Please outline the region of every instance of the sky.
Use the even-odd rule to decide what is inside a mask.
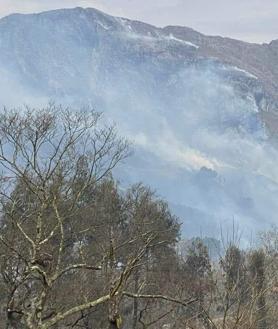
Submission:
[[[139,20],[159,26],[174,25],[188,26],[205,34],[225,36],[247,41],[260,43],[269,42],[274,39],[278,39],[278,0],[173,0],[0,0],[0,17],[13,13],[31,13],[60,8],[85,7],[93,7],[104,11],[110,14]]]

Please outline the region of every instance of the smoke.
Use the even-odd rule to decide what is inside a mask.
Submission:
[[[269,142],[257,108],[252,89],[253,84],[257,88],[257,80],[248,73],[212,60],[199,59],[194,62],[187,60],[177,60],[177,53],[188,54],[189,58],[196,49],[190,45],[173,40],[134,37],[136,32],[121,29],[118,21],[94,14],[94,24],[87,24],[85,12],[77,11],[77,17],[64,12],[54,18],[49,14],[43,17],[25,17],[20,29],[18,24],[7,25],[0,39],[13,41],[3,43],[0,62],[5,64],[0,77],[1,96],[0,103],[12,106],[24,103],[31,105],[46,104],[46,99],[69,105],[80,106],[92,104],[96,110],[103,111],[108,122],[116,122],[120,134],[130,139],[134,144],[134,155],[115,172],[123,185],[141,181],[157,190],[160,195],[169,201],[184,223],[184,232],[189,235],[200,231],[201,225],[204,232],[214,233],[219,231],[220,223],[225,226],[236,220],[248,232],[261,230],[276,222],[278,187],[277,151]],[[23,42],[26,30],[29,34],[29,43]],[[110,33],[105,27],[107,23],[116,32]],[[39,20],[38,29],[34,30],[34,20]],[[21,54],[11,61],[9,54]],[[59,18],[59,25],[52,21]],[[249,90],[244,89],[246,85],[250,86]]]

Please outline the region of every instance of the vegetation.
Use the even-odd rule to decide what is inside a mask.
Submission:
[[[75,112],[60,108],[48,108],[43,110],[5,111],[0,115],[1,218],[0,231],[0,303],[1,309],[0,328],[15,329],[82,328],[122,328],[143,329],[152,328],[177,329],[181,328],[202,329],[251,329],[276,328],[278,295],[277,256],[278,235],[275,229],[262,235],[262,243],[258,250],[242,251],[235,243],[230,243],[218,260],[210,258],[208,248],[201,238],[192,239],[186,247],[180,244],[179,220],[169,211],[167,203],[160,199],[148,188],[139,183],[123,191],[112,177],[112,169],[129,154],[128,143],[117,136],[115,128],[102,124],[100,114],[93,111]]]

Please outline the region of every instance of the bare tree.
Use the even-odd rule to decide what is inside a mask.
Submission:
[[[82,111],[76,112],[58,107],[52,107],[42,110],[4,111],[0,116],[0,165],[2,173],[1,183],[2,224],[0,237],[3,259],[1,273],[6,283],[8,300],[6,310],[8,327],[17,327],[21,321],[28,329],[36,328],[47,329],[69,316],[105,302],[116,296],[132,268],[140,258],[140,253],[126,265],[125,269],[114,278],[113,285],[109,292],[92,300],[85,300],[66,309],[52,308],[50,298],[64,276],[77,274],[81,271],[101,271],[102,263],[91,263],[89,259],[69,259],[66,251],[69,244],[73,246],[77,241],[82,242],[82,232],[73,232],[73,219],[78,213],[84,192],[89,186],[93,186],[106,177],[119,162],[127,156],[128,146],[126,141],[118,138],[114,127],[106,127],[100,123],[100,114],[93,111]],[[146,245],[150,243],[151,237],[146,237]],[[80,235],[74,239],[73,235]],[[81,171],[86,167],[86,172]]]
[[[186,307],[197,300],[188,298],[177,298],[161,293],[164,289],[148,290],[145,279],[138,280],[134,291],[132,281],[141,272],[147,273],[150,266],[154,268],[161,255],[158,249],[173,246],[179,231],[177,220],[170,212],[166,203],[156,199],[151,191],[139,185],[131,188],[124,197],[111,177],[111,170],[128,155],[128,144],[125,140],[118,138],[114,127],[106,126],[100,122],[100,114],[93,111],[77,111],[54,107],[41,110],[4,111],[0,116],[1,215],[0,239],[1,245],[1,281],[5,290],[7,328],[16,328],[41,329],[84,326],[89,329],[92,312],[105,319],[98,319],[103,328],[121,328],[123,321],[123,300],[143,300],[162,300]],[[138,317],[138,309],[133,311],[134,324]]]

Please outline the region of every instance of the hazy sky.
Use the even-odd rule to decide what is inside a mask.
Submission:
[[[27,13],[59,8],[74,7],[78,6],[87,7],[94,7],[115,15],[141,20],[158,26],[173,25],[181,25],[188,26],[207,34],[227,36],[253,42],[268,42],[274,39],[278,39],[278,0],[0,0],[0,17],[10,13],[19,12]]]

